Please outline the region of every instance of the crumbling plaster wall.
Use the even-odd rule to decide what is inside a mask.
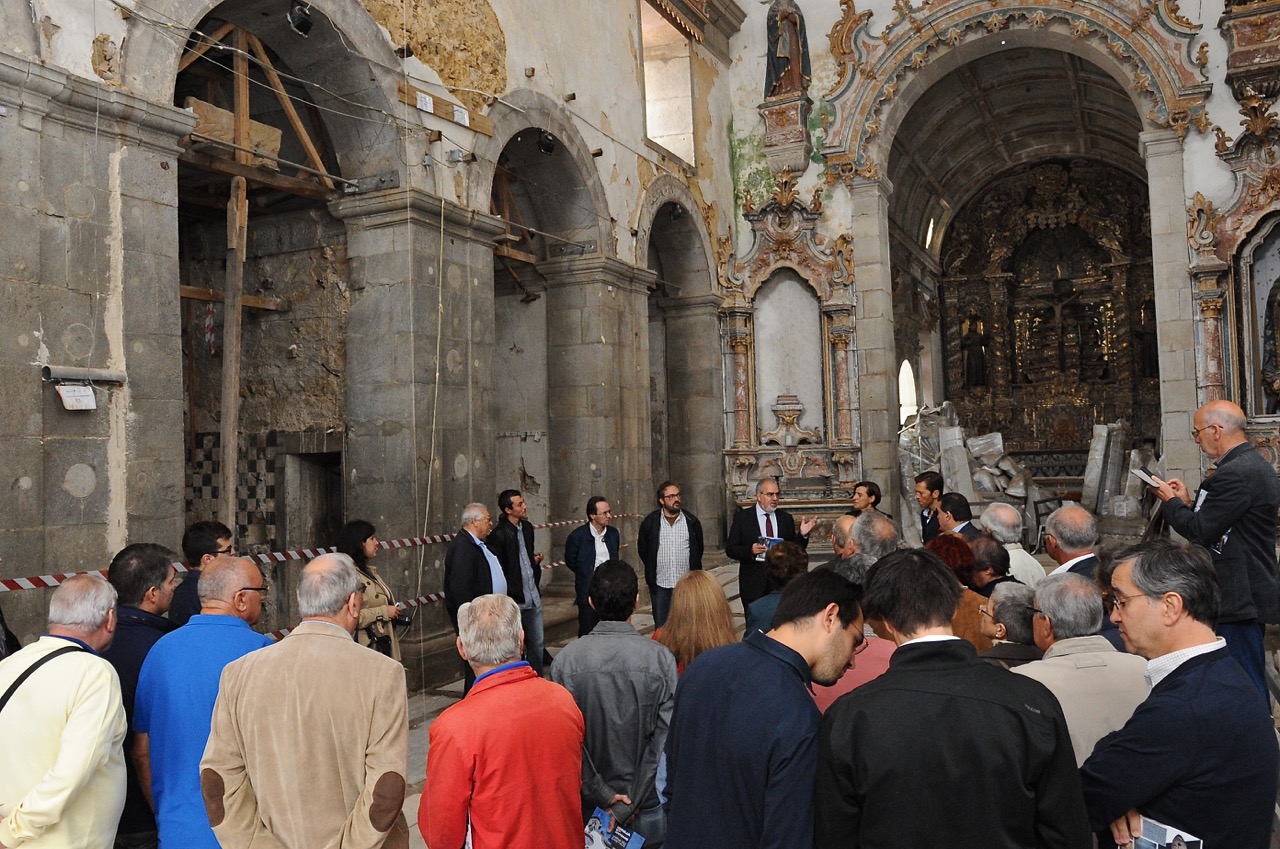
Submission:
[[[346,373],[346,317],[351,296],[344,227],[325,212],[320,210],[250,220],[244,293],[287,300],[289,309],[280,312],[247,308],[243,310],[240,423],[242,431],[322,431],[342,428],[345,417],[344,384]],[[214,353],[205,340],[206,304],[192,302],[187,325],[190,384],[188,394],[194,432],[216,431],[219,427],[221,403],[223,304],[214,304]],[[184,237],[183,284],[221,291],[224,285],[225,227],[213,224],[190,228]]]

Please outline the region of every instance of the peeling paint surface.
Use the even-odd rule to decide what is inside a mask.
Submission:
[[[485,0],[363,0],[363,4],[375,20],[388,30],[395,46],[408,46],[417,59],[439,73],[441,80],[468,109],[479,112],[486,108],[484,93],[500,94],[507,89],[507,55],[506,38],[496,14]]]

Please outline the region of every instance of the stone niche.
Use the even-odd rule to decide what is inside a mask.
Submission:
[[[946,394],[971,432],[1001,431],[1009,451],[1087,451],[1094,424],[1119,419],[1131,422],[1135,442],[1154,441],[1159,433],[1159,388],[1150,232],[1146,185],[1114,168],[1093,163],[1057,162],[1017,170],[986,185],[960,212],[942,250],[943,272],[940,291]]]

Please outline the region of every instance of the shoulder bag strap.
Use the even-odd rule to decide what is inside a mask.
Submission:
[[[22,684],[41,666],[59,656],[75,652],[81,652],[85,650],[78,646],[72,645],[53,651],[36,661],[21,674],[17,678],[0,698],[0,712],[5,707],[17,689]]]

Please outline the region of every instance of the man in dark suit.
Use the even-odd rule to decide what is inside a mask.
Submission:
[[[1244,430],[1246,419],[1241,407],[1226,401],[1214,401],[1199,408],[1193,419],[1193,437],[1204,454],[1214,462],[1215,472],[1203,481],[1195,498],[1180,479],[1163,482],[1154,492],[1164,502],[1161,512],[1171,528],[1210,552],[1223,597],[1216,632],[1227,640],[1227,649],[1245,669],[1269,706],[1264,667],[1263,634],[1264,624],[1280,622],[1280,576],[1276,556],[1276,515],[1280,500],[1280,482],[1273,467],[1252,447]]]
[[[894,846],[985,849],[1034,845],[1062,849],[1085,849],[1092,845],[1069,730],[1056,698],[1042,684],[981,661],[972,645],[953,636],[950,623],[963,589],[950,570],[929,550],[894,551],[874,564],[867,573],[863,603],[867,620],[876,620],[897,646],[886,673],[837,700],[827,711],[820,736],[814,805],[816,849]]]
[[[915,476],[915,496],[920,509],[920,516],[922,544],[926,544],[938,536],[941,532],[938,521],[938,509],[944,486],[943,477],[937,471],[926,471]]]
[[[503,594],[508,593],[508,584],[498,557],[484,544],[493,527],[488,508],[479,502],[465,506],[461,519],[462,528],[455,536],[446,553],[444,583],[446,609],[456,634],[458,630],[458,610],[463,604],[483,595],[492,593]],[[470,665],[463,661],[464,693],[468,691],[476,678]]]
[[[588,599],[588,590],[591,577],[597,566],[608,560],[619,559],[620,533],[609,525],[612,515],[609,503],[602,496],[592,496],[588,501],[586,509],[587,522],[570,533],[565,543],[565,563],[575,574],[575,603],[578,608],[578,637],[587,635],[599,621]]]
[[[1148,660],[1146,676],[1152,690],[1121,729],[1101,738],[1080,770],[1091,826],[1098,831],[1109,827],[1116,842],[1129,845],[1141,814],[1201,840],[1206,847],[1269,847],[1280,760],[1270,711],[1259,702],[1249,678],[1214,631],[1221,596],[1208,551],[1196,544],[1177,545],[1163,540],[1137,545],[1118,553],[1111,585],[1115,606],[1111,615],[1131,652]]]
[[[777,507],[780,489],[776,480],[769,476],[758,481],[755,490],[756,504],[739,510],[734,516],[726,543],[726,554],[740,563],[739,590],[744,610],[753,602],[767,593],[763,563],[765,553],[771,545],[781,541],[794,542],[807,549],[810,533],[816,524],[814,518],[803,519],[798,528],[790,513]]]
[[[517,604],[521,613],[521,623],[524,634],[525,659],[540,676],[543,672],[544,633],[543,622],[543,608],[540,592],[541,565],[544,559],[543,553],[534,551],[534,528],[527,520],[528,506],[519,490],[509,489],[498,494],[498,505],[502,516],[485,542],[498,558],[507,582],[507,593]]]
[[[1069,572],[1082,575],[1090,580],[1094,580],[1098,559],[1092,550],[1098,539],[1098,519],[1084,508],[1071,504],[1058,508],[1045,521],[1045,552],[1059,565],[1051,574]]]
[[[969,541],[983,535],[982,531],[973,524],[971,508],[967,499],[959,493],[952,492],[944,494],[938,502],[937,519],[941,532],[957,534]]]

